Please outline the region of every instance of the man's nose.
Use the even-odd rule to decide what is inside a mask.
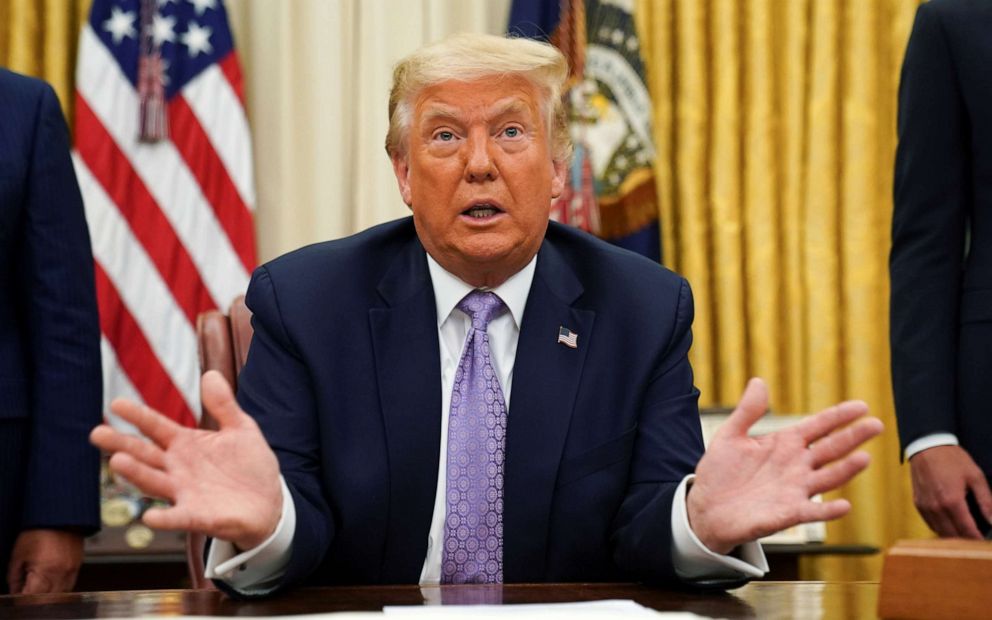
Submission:
[[[466,179],[471,182],[491,181],[497,179],[498,173],[490,150],[493,146],[489,136],[483,131],[469,136],[467,147],[468,147],[467,160],[465,169]]]

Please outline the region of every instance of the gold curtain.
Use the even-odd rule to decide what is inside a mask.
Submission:
[[[81,25],[87,17],[91,0],[0,0],[0,65],[16,72],[41,78],[53,85],[71,127],[75,66],[78,36]]]
[[[850,516],[828,525],[828,542],[888,546],[897,538],[929,535],[912,505],[907,473],[900,465],[889,372],[887,256],[890,242],[891,194],[898,78],[905,47],[918,0],[638,0],[638,24],[653,98],[658,182],[666,264],[689,278],[697,300],[692,360],[704,405],[734,405],[749,376],[762,376],[769,382],[773,411],[808,413],[845,399],[864,399],[886,424],[885,434],[870,445],[873,462],[868,471],[841,492],[855,504]],[[803,566],[804,577],[824,579],[878,579],[881,563],[878,556],[859,560],[821,559]]]

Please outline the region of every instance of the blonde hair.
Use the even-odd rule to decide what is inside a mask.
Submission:
[[[471,81],[491,76],[521,75],[532,83],[542,95],[541,107],[549,133],[552,155],[554,161],[569,161],[572,149],[561,93],[562,87],[568,75],[567,60],[553,45],[523,38],[510,38],[492,35],[463,33],[450,36],[443,40],[420,48],[397,63],[393,73],[393,83],[389,100],[389,128],[386,138],[385,147],[390,156],[403,155],[407,136],[412,120],[412,105],[416,97],[423,89],[448,80]]]

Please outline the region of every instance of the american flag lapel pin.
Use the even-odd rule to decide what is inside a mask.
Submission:
[[[577,342],[578,334],[563,326],[560,326],[558,336],[557,343],[562,344],[574,349],[577,349]]]

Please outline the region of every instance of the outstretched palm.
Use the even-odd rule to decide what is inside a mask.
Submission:
[[[696,470],[696,478],[686,501],[691,528],[707,547],[718,553],[726,553],[738,545],[804,522],[835,519],[846,514],[850,508],[849,501],[839,499],[821,503],[811,501],[811,496],[840,487],[866,467],[869,461],[868,453],[854,449],[883,430],[881,421],[865,416],[868,407],[861,401],[845,402],[825,410],[790,428],[760,437],[749,437],[748,430],[767,410],[767,390],[761,379],[754,379],[748,385],[737,408],[716,434]]]
[[[168,500],[173,504],[166,508],[152,508],[145,513],[144,520],[149,526],[160,529],[196,531],[231,542],[243,549],[251,548],[264,541],[277,525],[281,512],[281,494],[278,462],[253,419],[239,408],[229,386],[218,372],[208,372],[202,378],[202,398],[205,406],[218,422],[220,430],[214,431],[184,428],[154,410],[123,399],[114,400],[111,407],[114,412],[140,430],[148,440],[118,432],[105,424],[91,432],[91,441],[102,449],[113,454],[110,460],[112,470],[128,479],[146,494]]]

